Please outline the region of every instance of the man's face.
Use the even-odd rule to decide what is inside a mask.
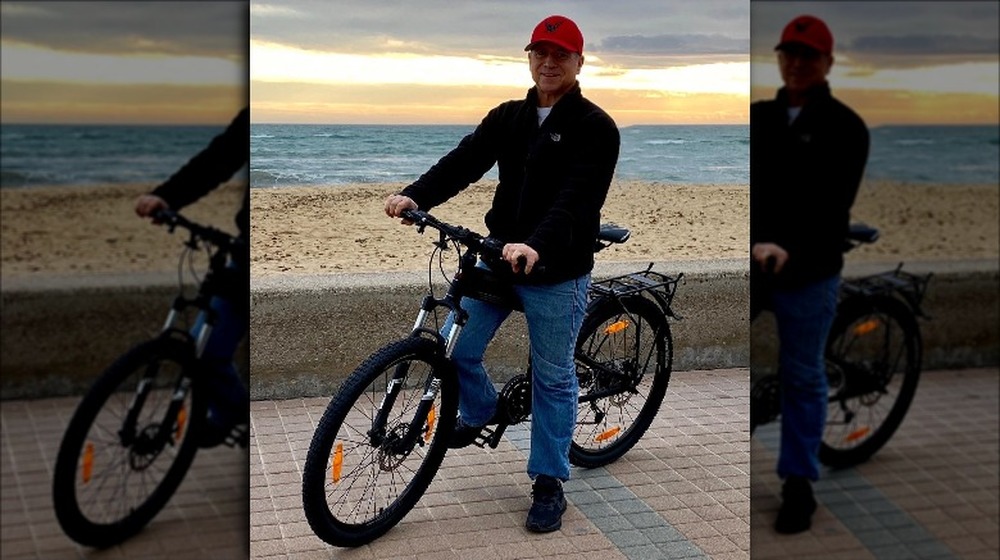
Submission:
[[[824,83],[833,63],[833,56],[802,45],[792,44],[782,47],[778,52],[778,59],[781,76],[786,87],[793,92],[803,92],[817,85]]]
[[[583,64],[583,56],[577,53],[572,53],[554,44],[542,42],[536,45],[528,54],[532,77],[540,93],[547,96],[560,96],[572,88]]]

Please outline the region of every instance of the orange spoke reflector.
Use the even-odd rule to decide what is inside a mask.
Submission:
[[[334,483],[338,483],[341,477],[341,472],[343,460],[343,446],[342,442],[337,442],[333,457],[333,463],[331,471],[332,476],[332,480]]]
[[[424,438],[426,442],[429,442],[431,438],[436,418],[436,407],[432,402],[431,408],[428,414],[427,420],[427,424]]]
[[[186,409],[183,402],[178,412],[177,421],[177,426],[174,435],[175,442],[179,439],[184,429],[186,421]]]
[[[604,334],[614,334],[621,331],[625,329],[629,326],[629,321],[623,319],[612,324],[605,328]]]
[[[853,442],[858,440],[864,437],[870,433],[871,428],[866,426],[854,431],[849,434],[844,438],[846,442]]]
[[[595,437],[595,442],[602,442],[615,436],[620,432],[620,427],[615,427],[600,434]]]
[[[92,473],[93,463],[94,447],[92,443],[88,442],[86,445],[83,456],[82,472],[83,482],[85,483],[89,483]]]
[[[880,323],[878,319],[873,318],[863,322],[854,327],[853,331],[855,335],[862,336],[867,334],[877,329]]]

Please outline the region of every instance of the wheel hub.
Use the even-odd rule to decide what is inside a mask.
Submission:
[[[133,470],[140,471],[147,469],[157,458],[163,448],[163,443],[158,436],[160,431],[160,424],[150,424],[143,429],[138,436],[130,449],[130,465]]]
[[[403,436],[407,433],[408,427],[406,424],[399,424],[389,431],[383,440],[378,452],[378,460],[381,471],[392,471],[399,467],[409,455],[409,450],[402,449]]]

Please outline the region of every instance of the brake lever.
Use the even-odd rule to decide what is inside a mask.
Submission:
[[[447,237],[443,231],[439,231],[439,240],[432,245],[434,245],[443,251],[448,249]],[[422,227],[421,230],[417,230],[422,232]]]

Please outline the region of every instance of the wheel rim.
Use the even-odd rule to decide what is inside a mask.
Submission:
[[[143,364],[125,377],[111,393],[92,422],[83,440],[74,485],[76,502],[83,517],[97,525],[112,525],[123,522],[148,504],[166,478],[189,434],[189,414],[193,408],[191,390],[180,392],[182,405],[176,418],[167,429],[169,433],[163,434],[165,417],[182,378],[183,366],[171,360],[158,360]],[[146,398],[135,414],[135,424],[130,430],[124,430],[131,404],[136,400],[141,385]]]
[[[650,395],[655,374],[662,366],[654,328],[639,316],[623,312],[612,316],[594,329],[591,335],[578,346],[578,354],[585,354],[587,359],[578,359],[577,368],[581,396],[619,389],[617,393],[589,402],[579,402],[573,440],[575,445],[588,453],[598,453],[613,446],[628,434],[636,423]],[[623,392],[621,380],[615,374],[628,377],[631,381],[629,390]]]
[[[844,331],[830,344],[827,359],[830,386],[826,426],[824,430],[824,443],[836,451],[848,451],[862,446],[877,437],[895,407],[901,393],[906,375],[912,366],[906,342],[906,332],[889,315],[877,311],[863,315],[845,327]]]
[[[410,445],[403,439],[425,393],[425,381],[432,376],[433,366],[421,360],[406,358],[391,363],[378,374],[358,396],[339,425],[326,460],[324,487],[327,505],[335,523],[351,526],[371,525],[392,514],[395,505],[406,496],[429,453],[432,445],[436,445],[440,423],[439,413],[442,409],[441,392],[436,393],[432,407],[424,418],[416,441]],[[396,368],[401,366],[407,368],[408,373],[387,415],[385,427],[377,432],[372,431],[373,420]]]

